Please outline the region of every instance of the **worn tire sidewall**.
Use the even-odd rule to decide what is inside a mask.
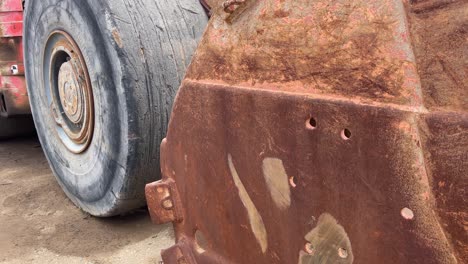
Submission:
[[[29,91],[33,114],[41,143],[54,173],[60,184],[71,199],[82,208],[94,215],[103,216],[116,214],[112,208],[115,204],[116,194],[124,187],[127,171],[126,166],[127,156],[129,152],[127,138],[128,133],[127,110],[124,90],[121,84],[122,77],[118,67],[120,63],[119,58],[105,36],[109,32],[105,25],[99,25],[92,7],[85,1],[61,0],[43,0],[39,1],[28,1],[25,16],[25,38],[26,72],[28,84]],[[78,154],[71,153],[60,140],[56,133],[55,123],[50,112],[46,97],[42,74],[44,50],[48,37],[54,30],[62,30],[70,34],[80,48],[87,66],[91,81],[94,100],[94,133],[90,146],[85,152]],[[31,83],[31,80],[42,80],[37,83]]]

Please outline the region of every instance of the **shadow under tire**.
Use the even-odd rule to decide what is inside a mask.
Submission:
[[[188,0],[137,1],[125,0],[44,0],[40,1],[25,1],[24,42],[25,66],[32,111],[39,138],[50,165],[59,183],[67,195],[78,207],[95,216],[111,216],[121,214],[144,205],[144,185],[160,178],[159,155],[159,145],[165,135],[172,108],[172,104],[192,55],[206,26],[208,18],[198,1]]]
[[[19,116],[21,117],[8,118],[4,118],[0,117],[0,139],[4,139],[16,137],[18,136],[33,135],[35,130],[33,121],[31,117],[27,116]]]

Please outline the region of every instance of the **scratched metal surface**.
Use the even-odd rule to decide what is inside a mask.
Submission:
[[[230,14],[223,11],[223,1],[206,1],[212,6],[212,19],[177,97],[166,140],[162,143],[161,158],[163,181],[147,186],[148,203],[154,222],[174,221],[178,244],[162,253],[165,263],[462,263],[468,262],[467,216],[468,154],[468,118],[466,81],[468,4],[464,1],[421,1],[375,0],[370,1],[274,0],[268,1],[247,1]]]

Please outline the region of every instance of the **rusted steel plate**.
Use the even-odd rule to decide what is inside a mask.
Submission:
[[[450,5],[450,4],[459,3],[460,3],[466,0],[409,0],[412,4],[411,8],[413,12],[418,13],[428,12],[446,7]]]
[[[225,1],[208,1],[214,12],[210,24],[179,92],[172,115],[167,138],[163,143],[161,155],[163,181],[148,187],[147,193],[154,192],[159,183],[175,182],[183,213],[175,224],[177,245],[162,253],[165,263],[463,263],[468,261],[467,221],[468,143],[468,109],[463,100],[466,53],[459,54],[466,46],[466,16],[447,21],[450,15],[466,12],[467,6],[463,0],[417,13],[411,4],[397,0],[338,1],[248,1],[228,12],[223,11]],[[161,199],[147,199],[153,217],[158,222],[173,221],[166,217]],[[428,20],[432,17],[444,24],[436,36],[431,35]],[[438,41],[438,37],[450,36],[447,46]]]
[[[468,2],[462,0],[458,1],[418,1],[409,15],[413,44],[422,84],[424,103],[431,113],[427,115],[426,122],[420,125],[424,141],[425,159],[431,183],[436,210],[441,220],[441,226],[445,229],[445,234],[452,244],[455,252],[461,263],[468,263],[468,234],[467,230],[468,216],[468,168],[468,47],[467,34],[468,16]]]
[[[337,260],[339,248],[347,249],[351,262],[366,263],[454,263],[452,252],[430,203],[430,188],[425,171],[417,131],[418,114],[388,107],[363,106],[352,102],[335,102],[266,91],[257,91],[186,82],[179,96],[184,105],[176,105],[173,121],[167,141],[165,162],[162,173],[176,180],[185,210],[183,223],[175,225],[179,238],[193,235],[196,229],[202,232],[207,241],[206,254],[195,255],[199,263],[206,263],[213,251],[236,263],[298,263],[301,255],[306,259],[325,258]],[[332,233],[310,239],[317,251],[309,256],[304,250],[308,234],[317,228],[336,228]],[[305,123],[311,116],[315,118],[317,127],[311,130]],[[346,128],[351,132],[351,138],[345,141],[340,133]],[[324,226],[320,227],[320,219],[327,219]]]
[[[249,1],[250,8],[246,10],[231,24],[226,23],[226,19],[239,15],[235,12],[231,14],[224,13],[219,7],[223,1],[218,1],[217,17],[212,20],[212,24],[202,42],[203,49],[199,49],[188,78],[195,79],[217,80],[230,84],[241,84],[258,88],[292,92],[331,95],[372,102],[383,102],[420,108],[422,102],[420,86],[406,22],[406,13],[400,0],[386,1],[320,1],[300,0],[298,1]]]
[[[448,112],[435,112],[430,114],[425,117],[425,123],[421,124],[425,153],[425,163],[428,169],[429,178],[431,181],[432,194],[435,204],[435,210],[440,218],[440,224],[445,231],[445,235],[452,245],[455,253],[459,260],[459,263],[468,263],[468,233],[467,231],[468,219],[468,114],[466,111],[462,113]]]
[[[421,13],[409,12],[410,26],[415,54],[423,89],[424,106],[435,111],[439,110],[448,111],[466,111],[468,107],[468,42],[467,38],[468,18],[468,1],[453,1],[453,4],[441,6],[435,9],[430,8]],[[423,1],[419,4],[422,4],[435,1]]]

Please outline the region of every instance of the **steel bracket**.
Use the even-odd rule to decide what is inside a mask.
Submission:
[[[197,263],[194,257],[193,258],[193,253],[189,243],[186,243],[182,240],[177,244],[169,248],[170,249],[163,250],[161,254],[163,261],[164,264],[195,264]]]
[[[183,219],[183,214],[180,200],[175,181],[171,179],[164,179],[147,185],[145,189],[148,206],[152,221],[157,224],[162,224],[172,222],[181,222]]]

